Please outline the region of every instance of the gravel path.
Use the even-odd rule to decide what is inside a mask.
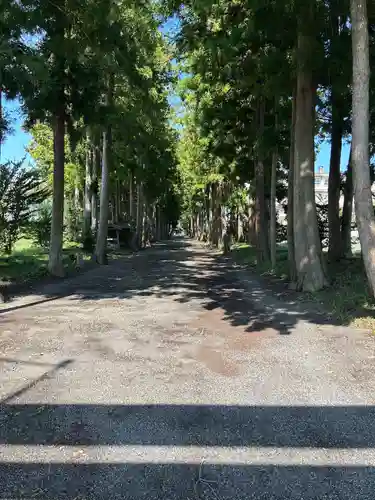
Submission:
[[[231,269],[226,260],[194,243],[178,240],[119,260],[58,285],[46,286],[42,294],[20,298],[0,309],[0,499],[114,499],[213,500],[236,499],[292,500],[317,499],[363,500],[375,498],[375,342],[365,333],[329,325],[293,304],[280,301],[253,279],[244,277],[239,270]]]

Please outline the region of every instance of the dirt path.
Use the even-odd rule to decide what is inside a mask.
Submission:
[[[294,305],[280,302],[254,280],[243,283],[237,271],[229,270],[226,261],[189,242],[175,242],[114,262],[106,268],[97,268],[62,285],[44,289],[44,295],[21,298],[0,311],[0,499],[208,499],[294,499],[374,499],[375,486],[375,340],[363,333],[324,324]]]

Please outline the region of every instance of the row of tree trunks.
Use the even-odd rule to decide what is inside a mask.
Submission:
[[[192,213],[189,222],[189,233],[193,238],[207,242],[217,248],[222,248],[224,241],[224,237],[227,231],[227,226],[226,215],[224,211],[223,200],[227,195],[226,191],[226,187],[221,181],[217,181],[208,184],[205,189],[204,201],[201,206]]]
[[[96,244],[93,259],[102,264],[107,263],[107,242],[109,211],[112,140],[112,131],[110,123],[100,137],[88,127],[86,133],[85,181],[83,197],[83,217],[82,238],[84,242],[96,234]],[[66,127],[64,100],[64,90],[62,86],[60,105],[56,112],[53,125],[54,149],[53,195],[51,238],[49,261],[49,270],[52,275],[63,276],[64,272],[62,257],[64,207],[65,125]],[[143,192],[143,185],[137,181],[136,217],[137,237],[139,246],[146,246],[157,232],[164,239],[168,234],[168,226],[159,207],[155,212],[153,205],[149,206]],[[114,195],[112,199],[113,219],[118,222],[121,218],[123,201],[121,181],[115,175],[115,184]],[[66,200],[68,205],[67,210],[78,215],[81,205],[81,194],[77,184],[73,198]],[[134,177],[131,173],[129,185],[129,217],[133,219],[135,213],[134,186]],[[106,102],[109,107],[113,99],[114,75],[110,75],[108,81],[108,88]],[[74,221],[75,228],[71,228],[71,235],[78,240],[78,221]],[[98,204],[98,184],[99,172],[101,172],[100,199]],[[158,213],[158,221],[152,221]]]
[[[296,288],[302,290],[319,290],[327,284],[327,280],[317,226],[314,187],[314,147],[313,138],[315,90],[308,60],[312,41],[311,36],[305,32],[301,21],[298,38],[298,51],[297,93],[293,98],[291,130],[290,166],[288,177],[288,248],[290,279]],[[352,184],[351,160],[348,165],[347,180],[345,185],[343,215],[341,225],[339,204],[341,177],[340,171],[343,129],[343,121],[337,88],[333,84],[331,97],[332,109],[332,129],[329,186],[328,218],[329,222],[329,256],[332,261],[351,254],[351,239],[350,234],[351,226],[353,189]],[[305,13],[310,15],[312,22],[314,14],[310,8]],[[334,25],[338,34],[338,19],[334,19]]]
[[[343,120],[339,98],[339,93],[335,85],[332,86],[332,128],[329,185],[329,256],[333,261],[351,254],[351,230],[353,193],[355,202],[356,216],[364,264],[371,291],[375,296],[375,223],[369,166],[369,84],[370,78],[368,21],[366,0],[351,0],[352,44],[353,54],[352,131],[352,144],[344,188],[344,204],[341,225],[339,204],[341,176],[340,171],[343,128]],[[289,212],[293,201],[293,235],[288,231],[289,252],[292,257],[291,243],[294,239],[294,257],[296,264],[296,289],[314,291],[323,288],[327,283],[316,221],[316,211],[314,199],[314,147],[313,136],[315,92],[308,57],[311,52],[312,39],[310,35],[304,31],[304,27],[312,25],[314,20],[312,7],[306,9],[303,21],[301,17],[298,39],[298,60],[296,108],[296,122],[292,126],[294,138],[294,145],[291,149],[292,164],[294,168],[294,197],[289,196]],[[332,25],[338,30],[338,17]]]
[[[353,187],[352,176],[354,181],[354,194],[358,226],[366,271],[373,293],[375,293],[375,226],[369,169],[369,56],[368,23],[365,0],[351,0],[351,12],[353,31],[353,140],[351,157],[349,161],[344,190],[344,201],[342,221],[340,221],[341,158],[344,124],[340,92],[336,80],[332,85],[331,103],[332,107],[332,123],[328,213],[329,229],[329,258],[334,261],[350,254]],[[288,248],[290,267],[290,277],[298,290],[316,291],[328,285],[318,228],[314,186],[314,138],[316,87],[314,80],[312,56],[315,36],[311,27],[315,25],[315,5],[311,3],[304,5],[300,4],[297,45],[297,73],[296,92],[293,99],[288,197]],[[256,247],[259,263],[269,259],[269,249],[265,197],[264,160],[261,146],[264,128],[265,102],[261,96],[258,101],[256,122],[258,136],[255,165],[255,212],[249,213],[249,221],[254,218]],[[271,195],[271,261],[273,268],[276,262],[275,241],[276,226],[275,193],[277,155],[273,154],[272,162]],[[211,240],[216,246],[219,242],[218,220],[222,220],[221,207],[216,198],[216,188],[213,189],[213,220],[211,224]],[[198,234],[205,222],[206,214],[196,213],[191,222],[193,232]],[[340,17],[332,10],[333,44],[338,42]]]

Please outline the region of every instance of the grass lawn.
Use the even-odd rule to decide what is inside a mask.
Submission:
[[[255,248],[244,243],[234,244],[232,248],[232,256],[237,263],[246,265],[256,270],[258,274],[273,276],[285,279],[288,277],[288,255],[287,248],[283,246],[277,246],[277,265],[275,270],[271,271],[268,263],[263,263],[258,266],[257,263],[256,249]]]
[[[327,268],[331,281],[331,286],[317,293],[300,293],[300,301],[312,301],[322,309],[326,311],[342,324],[369,329],[375,333],[375,302],[368,292],[367,281],[360,256],[356,256],[351,259],[336,263],[327,263]],[[277,248],[277,265],[275,270],[270,271],[268,264],[257,265],[255,249],[246,244],[233,245],[232,256],[237,263],[245,265],[255,272],[267,278],[272,276],[287,280],[288,276],[287,248],[283,246]]]
[[[13,252],[9,257],[0,253],[0,282],[16,282],[23,283],[41,278],[48,275],[48,251],[34,245],[32,241],[27,239],[20,239],[15,246]],[[64,258],[64,265],[67,270],[73,268],[73,264],[67,254]],[[63,249],[71,249],[79,247],[74,243],[67,243]]]

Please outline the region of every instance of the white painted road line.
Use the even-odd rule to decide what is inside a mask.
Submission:
[[[338,466],[342,467],[359,466],[375,466],[375,448],[342,449],[336,448],[299,448],[237,447],[233,448],[221,447],[208,447],[144,446],[50,446],[0,445],[0,459],[2,463],[88,463],[103,463],[124,464],[128,463],[151,464],[200,464],[205,461],[209,464],[244,465],[269,465],[292,466],[304,465],[315,466]]]

